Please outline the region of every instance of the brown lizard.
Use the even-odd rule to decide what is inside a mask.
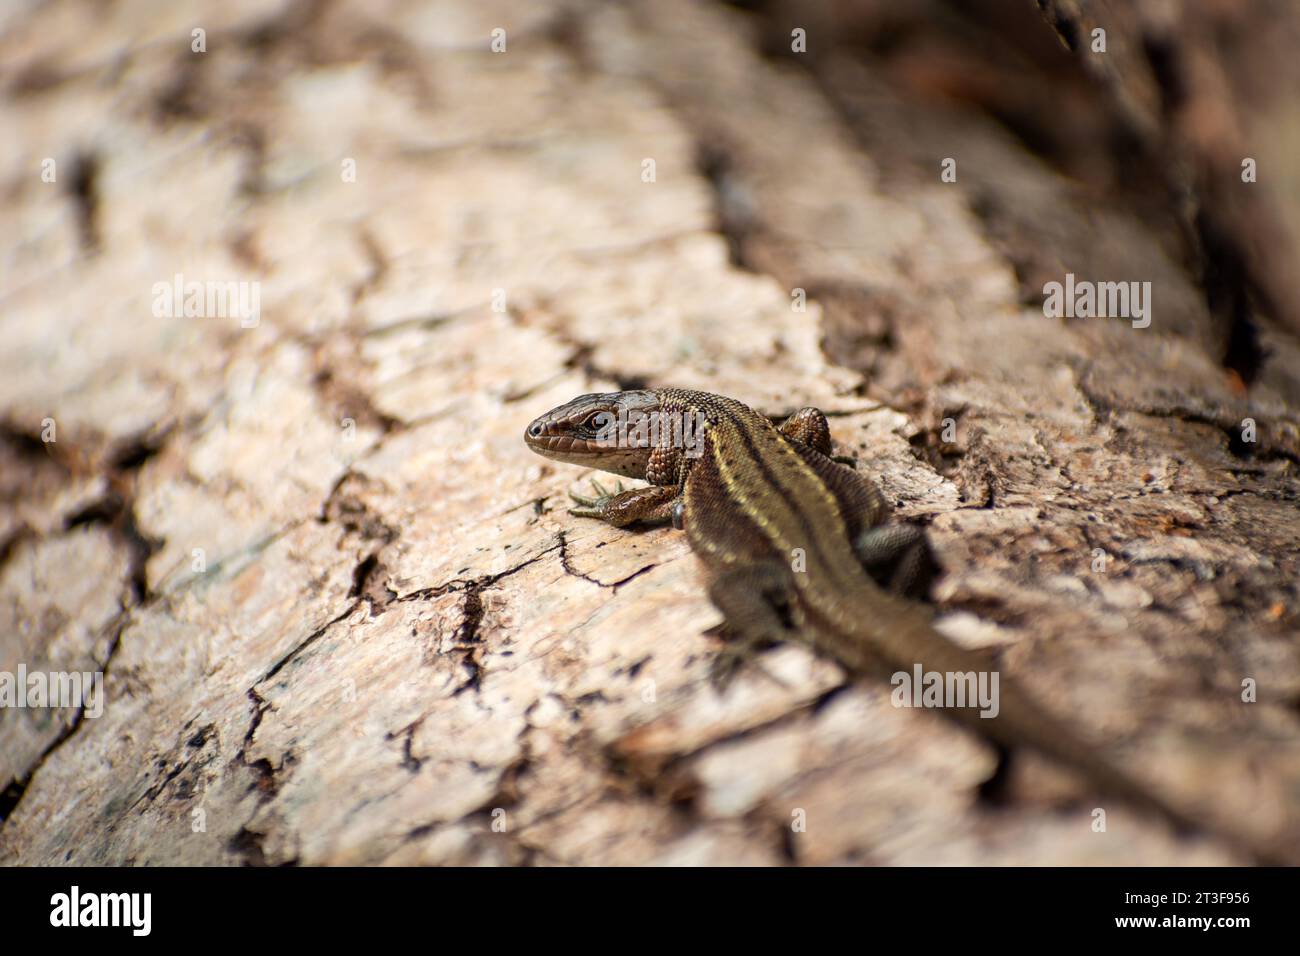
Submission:
[[[670,522],[683,529],[706,570],[710,598],[723,614],[733,639],[715,659],[712,675],[721,686],[755,650],[775,642],[799,641],[839,662],[850,674],[886,676],[921,670],[946,674],[988,673],[991,663],[981,654],[962,648],[933,629],[929,607],[908,598],[926,591],[931,560],[925,533],[915,526],[891,521],[888,506],[874,482],[833,457],[827,417],[816,408],[803,408],[778,427],[770,419],[733,399],[698,391],[662,388],[580,396],[534,420],[525,431],[526,445],[545,457],[648,481],[649,486],[608,493],[593,480],[598,497],[572,496],[579,506],[570,512],[616,525]],[[996,743],[1005,755],[1026,746],[1083,775],[1094,786],[1188,830],[1207,826],[1119,769],[1015,686],[1000,680],[997,716],[982,716],[974,702],[944,710]],[[1239,834],[1225,834],[1239,843],[1252,841]]]

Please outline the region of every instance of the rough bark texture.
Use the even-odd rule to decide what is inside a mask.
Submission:
[[[1043,160],[976,105],[1039,115],[1052,98],[1008,89],[946,4],[905,15],[871,4],[774,6],[758,16],[702,3],[249,3],[20,4],[0,16],[3,279],[0,302],[0,670],[104,670],[108,704],[96,720],[68,710],[0,710],[0,860],[10,863],[1238,863],[1242,849],[1207,833],[1180,834],[1112,805],[1099,833],[1086,787],[1032,761],[1001,775],[993,749],[933,713],[893,708],[887,686],[846,686],[836,667],[791,647],[763,659],[783,686],[748,673],[722,698],[705,681],[716,621],[683,538],[669,529],[633,534],[568,517],[565,494],[590,476],[531,457],[519,439],[529,418],[578,393],[643,382],[708,387],[776,415],[815,403],[905,516],[926,521],[946,572],[933,595],[948,635],[997,652],[1000,666],[1148,780],[1263,840],[1300,854],[1300,557],[1300,364],[1285,226],[1297,224],[1294,93],[1237,113],[1259,142],[1260,182],[1244,185],[1226,141],[1162,106],[1139,23],[1114,21],[1104,91],[1070,73],[1090,130],[1118,115],[1139,158],[1090,183]],[[1041,284],[1064,276],[1153,282],[1153,323],[1044,317]],[[153,315],[153,283],[185,279],[259,281],[262,321]],[[1032,4],[992,5],[1005,43],[1023,31],[1050,70],[1072,69]],[[871,30],[917,15],[955,26],[920,45],[873,45]],[[1058,29],[1086,28],[1100,4],[1044,3]],[[1169,43],[1211,76],[1199,21]],[[1259,208],[1275,210],[1274,245],[1251,254]],[[1187,188],[1218,225],[1150,192]],[[1113,154],[1062,135],[1064,155]],[[790,29],[808,29],[808,53],[790,55]],[[942,158],[957,158],[957,182],[940,181]],[[42,158],[57,160],[56,182],[40,180]]]

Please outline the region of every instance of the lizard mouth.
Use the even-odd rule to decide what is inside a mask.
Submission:
[[[658,410],[660,402],[655,393],[648,391],[626,392],[583,395],[533,420],[524,430],[524,443],[534,452],[547,458],[565,463],[583,465],[631,477],[642,477],[652,450],[651,445],[639,433],[629,436],[627,430],[629,421],[634,425]]]
[[[540,418],[529,424],[525,431],[524,438],[526,444],[533,450],[543,454],[553,451],[569,451],[576,443],[585,447],[585,442],[577,441],[570,435],[558,433],[545,418]]]
[[[566,431],[564,424],[551,421],[544,417],[533,422],[524,430],[525,444],[534,452],[546,458],[563,463],[592,467],[628,477],[643,478],[649,453],[648,449],[622,448],[610,441],[578,436]]]
[[[525,429],[524,438],[525,444],[533,451],[545,457],[564,462],[581,464],[589,461],[590,457],[602,449],[601,443],[565,431],[562,426],[544,417],[535,420]]]
[[[525,442],[533,451],[552,457],[562,455],[587,453],[595,449],[592,444],[584,440],[565,435],[547,434],[543,427],[535,423],[525,431]]]

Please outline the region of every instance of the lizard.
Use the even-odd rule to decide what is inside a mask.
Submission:
[[[524,444],[543,457],[649,482],[645,487],[608,491],[594,479],[595,498],[569,493],[577,506],[569,513],[620,527],[669,523],[684,532],[705,569],[709,598],[722,614],[731,639],[712,661],[711,677],[720,691],[759,649],[781,642],[798,642],[836,661],[853,677],[871,679],[914,670],[958,674],[989,672],[991,660],[946,638],[933,625],[933,610],[922,602],[935,562],[924,530],[894,519],[876,483],[833,454],[826,414],[805,406],[780,424],[735,399],[696,390],[668,387],[581,395],[533,420],[525,429]],[[1013,683],[1000,680],[997,716],[982,716],[974,705],[943,710],[993,742],[1003,759],[1025,747],[1082,776],[1093,787],[1169,822],[1178,833],[1214,828],[1136,780]],[[1234,843],[1255,843],[1246,835],[1224,832]],[[1252,845],[1249,852],[1268,859],[1269,851]]]

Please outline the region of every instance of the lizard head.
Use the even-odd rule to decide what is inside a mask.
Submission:
[[[553,409],[531,422],[525,431],[524,441],[532,451],[554,460],[591,467],[632,478],[644,478],[654,443],[647,428],[638,426],[652,421],[661,408],[661,400],[655,392],[647,390],[585,394]]]

